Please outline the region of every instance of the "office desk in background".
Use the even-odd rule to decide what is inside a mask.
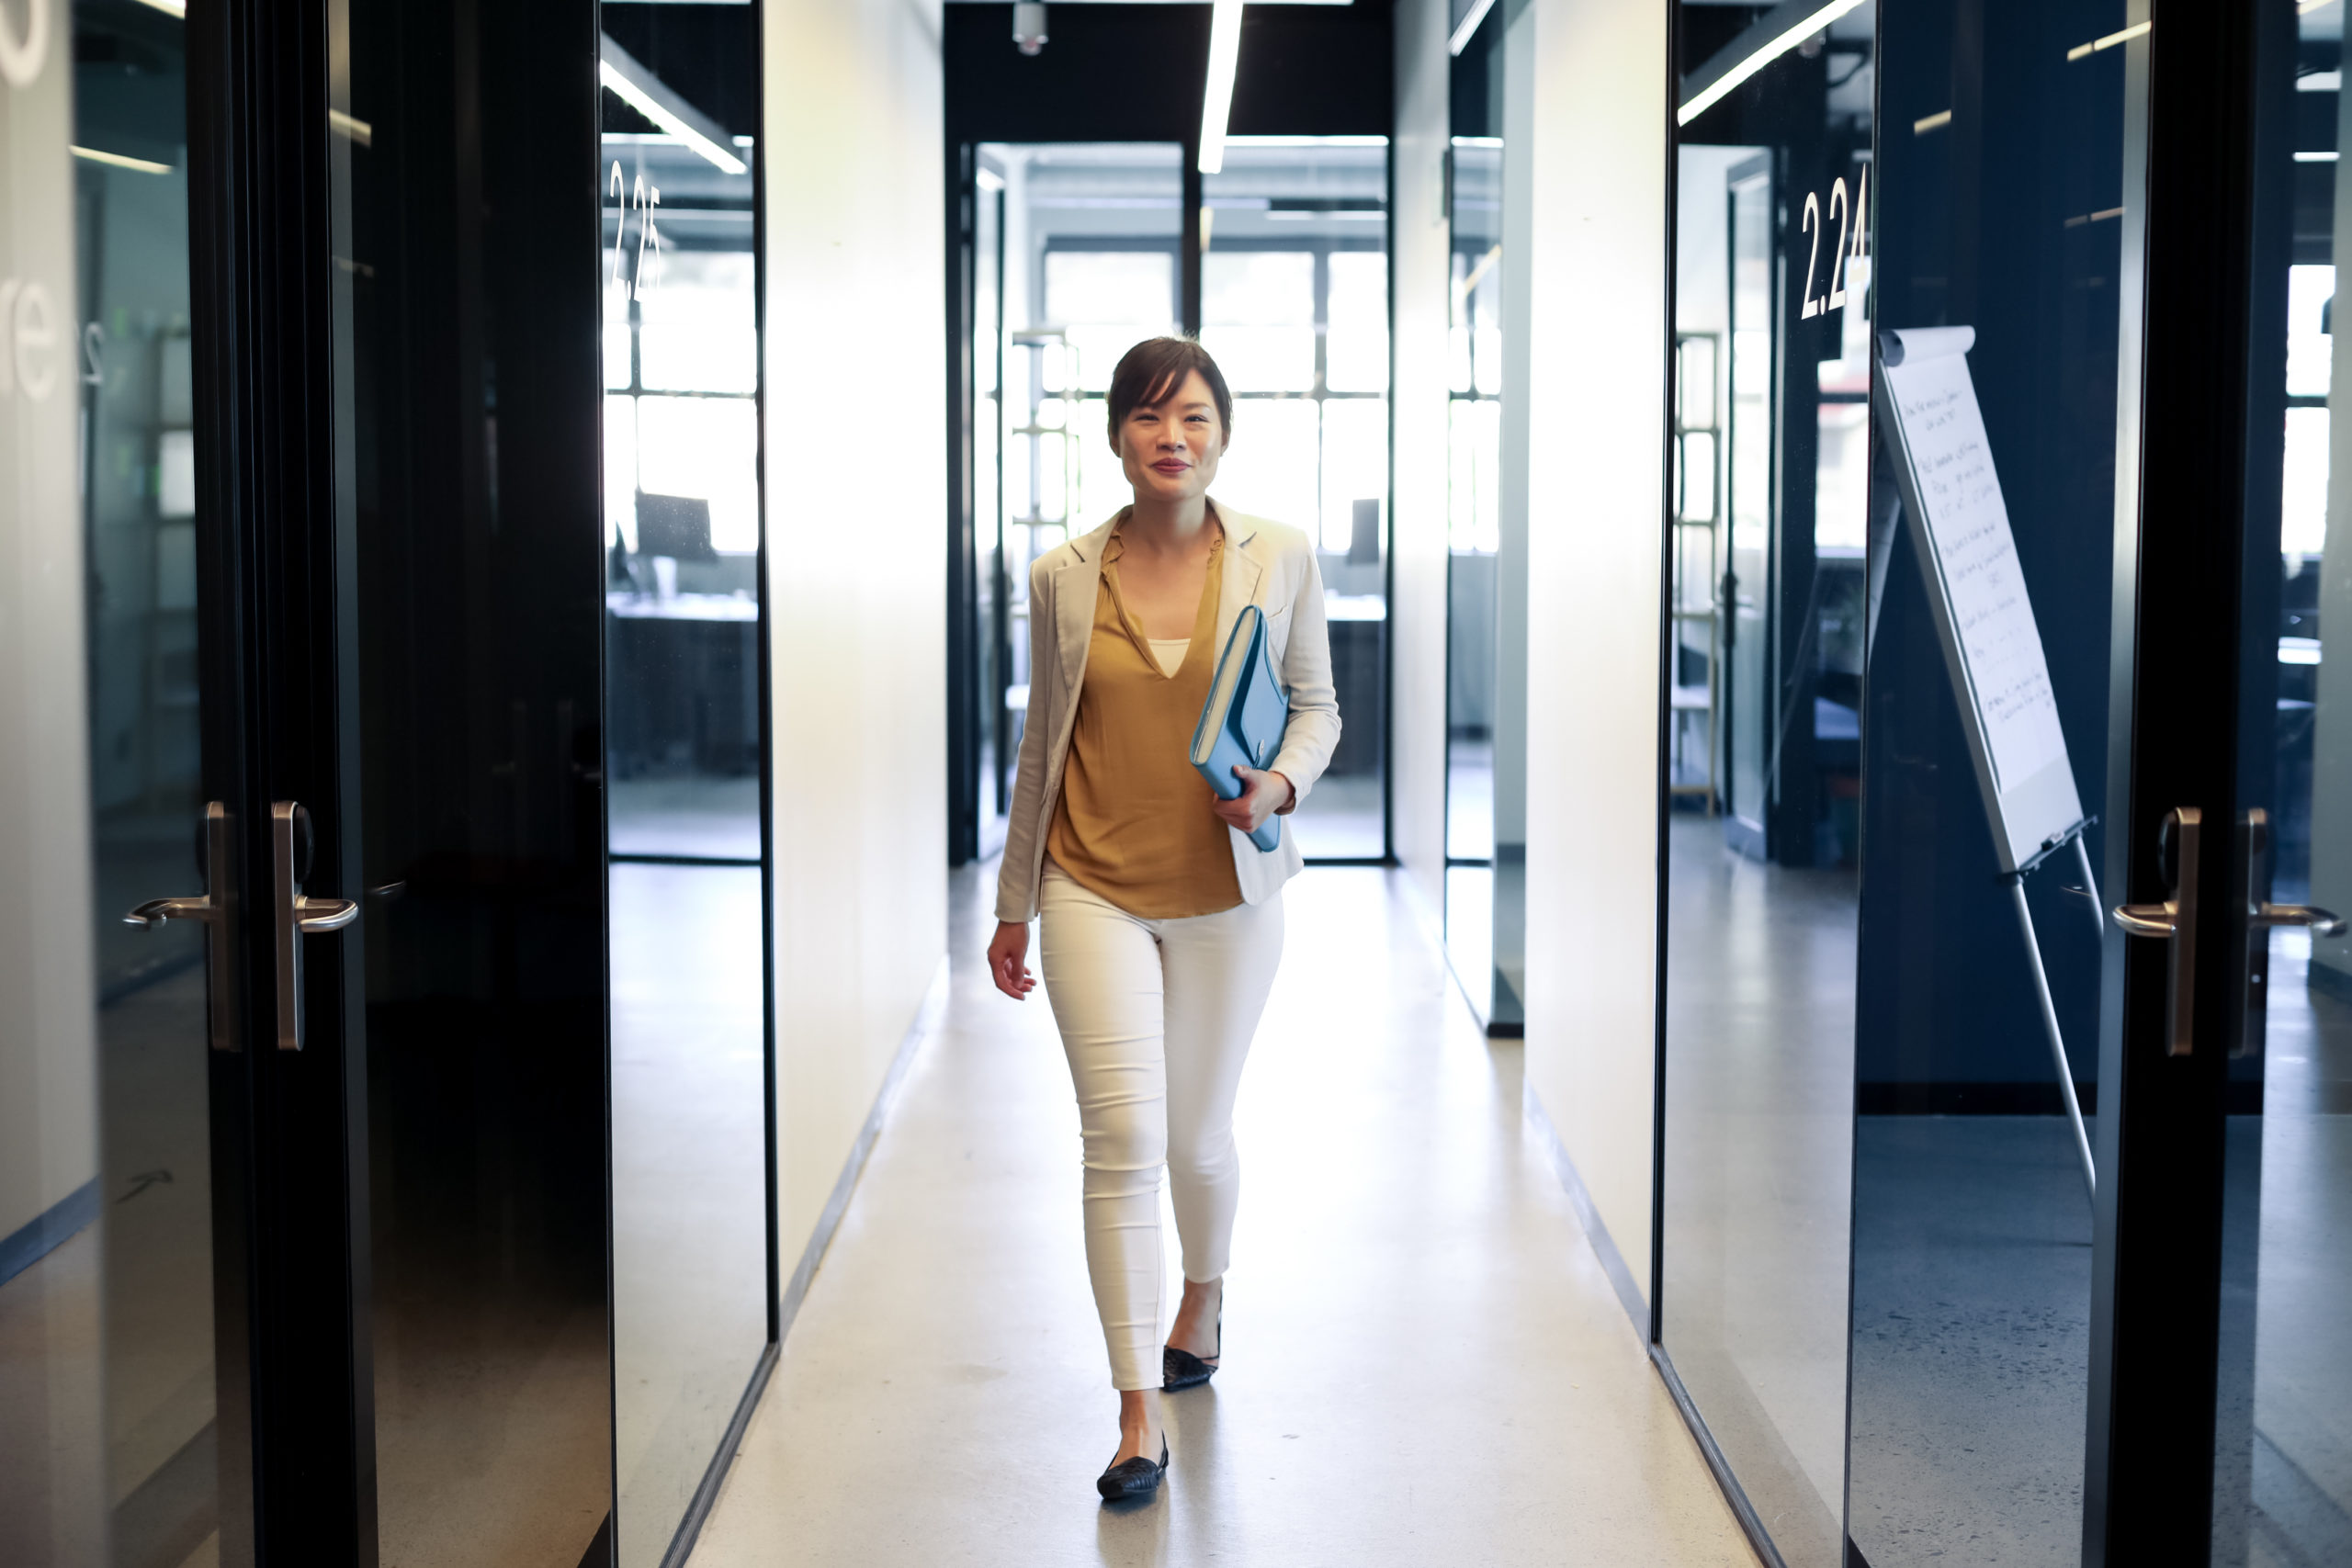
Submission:
[[[620,590],[607,594],[608,750],[616,777],[754,774],[759,763],[758,665],[759,604],[747,595],[682,592],[664,597]]]

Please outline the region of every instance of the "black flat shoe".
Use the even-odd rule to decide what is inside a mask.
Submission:
[[[1163,1392],[1176,1392],[1205,1384],[1218,1369],[1222,1349],[1222,1287],[1216,1325],[1218,1361],[1204,1360],[1190,1352],[1170,1346],[1163,1347]]]
[[[1124,1501],[1152,1495],[1159,1486],[1169,1465],[1169,1450],[1163,1434],[1162,1452],[1158,1464],[1139,1455],[1106,1469],[1097,1481],[1098,1491],[1105,1502]]]

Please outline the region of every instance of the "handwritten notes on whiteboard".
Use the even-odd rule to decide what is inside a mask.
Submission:
[[[1937,574],[1941,578],[1972,698],[1998,792],[2005,795],[2067,755],[2041,641],[2017,556],[2012,531],[1965,356],[1973,333],[1964,328],[1901,334],[1904,353],[1880,367],[1897,412]]]

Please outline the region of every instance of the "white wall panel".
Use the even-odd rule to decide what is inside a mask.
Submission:
[[[1505,240],[1527,264],[1528,416],[1528,1077],[1638,1286],[1647,1292],[1652,1184],[1657,713],[1667,277],[1667,6],[1611,0],[1531,0],[1532,97],[1524,132],[1507,144],[1506,161],[1530,160],[1526,218],[1506,209]]]
[[[779,1236],[783,1269],[797,1262],[944,952],[946,894],[944,709],[945,463],[941,434],[945,361],[943,119],[939,0],[768,0],[764,16],[766,233],[766,497],[774,673]]]

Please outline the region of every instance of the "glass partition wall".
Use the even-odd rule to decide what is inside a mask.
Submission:
[[[1789,11],[1681,6],[1670,498],[1665,521],[1667,900],[1657,1340],[1758,1539],[1790,1565],[2081,1562],[2093,1343],[2091,1146],[2099,1131],[2098,1042],[2123,1025],[2102,1003],[2101,807],[2131,715],[2109,712],[2120,633],[2110,625],[2120,537],[2118,448],[2136,407],[2123,345],[2138,332],[2127,65],[2149,48],[2120,3],[1959,10],[1865,2],[1823,11],[1807,37]],[[2307,497],[2324,491],[2324,435],[2288,426]],[[2290,288],[2313,333],[2328,281],[2302,271]]]
[[[760,97],[758,8],[750,5],[607,2],[603,8],[604,387],[607,728],[616,1562],[624,1568],[662,1562],[742,1403],[763,1377],[775,1328],[768,1185],[764,590],[759,397],[762,373],[755,185]]]
[[[1784,1562],[1829,1567],[1844,1561],[1848,1248],[1857,911],[1860,585],[1867,525],[1867,403],[1871,309],[1862,194],[1871,169],[1876,8],[1864,3],[1684,119],[1677,157],[1671,485],[1665,533],[1667,944],[1658,1333],[1668,1361]],[[1681,14],[1685,92],[1758,49],[1746,9],[1685,5]]]
[[[1524,492],[1506,496],[1506,347],[1505,106],[1509,79],[1505,11],[1492,10],[1451,64],[1452,126],[1446,188],[1452,254],[1449,285],[1449,427],[1444,931],[1449,959],[1469,1001],[1491,1034],[1509,1036],[1524,1029],[1524,776],[1525,678]]]
[[[1474,1007],[1490,1030],[1522,1024],[1523,940],[1498,942],[1498,912],[1507,903],[1515,917],[1523,908],[1524,845],[1498,833],[1497,738],[1503,723],[1498,644],[1502,554],[1503,241],[1501,233],[1503,148],[1499,136],[1456,136],[1452,146],[1451,202],[1449,502],[1445,931],[1449,955]]]
[[[1222,172],[1203,176],[1201,339],[1224,369],[1236,399],[1233,439],[1216,491],[1234,508],[1300,528],[1315,538],[1327,596],[1334,678],[1344,728],[1328,770],[1291,820],[1308,858],[1377,861],[1386,854],[1385,761],[1388,443],[1387,141],[1384,137],[1238,137],[1228,140]]]
[[[185,24],[131,2],[86,1],[0,17],[12,50],[0,87],[0,664],[11,680],[0,710],[0,873],[12,909],[0,919],[0,1561],[37,1568],[171,1561],[220,1551],[223,1523],[236,1540],[241,1497],[222,1475],[240,1425],[235,1371],[216,1355],[215,1260],[238,1249],[215,1219],[243,1201],[236,1180],[214,1183],[215,1123],[209,1089],[223,1037],[208,1005],[205,927],[124,919],[150,899],[211,890],[206,786],[224,777],[223,709],[199,678],[198,605],[199,498],[196,468]]]

